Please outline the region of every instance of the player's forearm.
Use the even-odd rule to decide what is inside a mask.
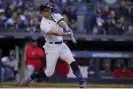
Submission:
[[[64,22],[63,20],[59,22],[59,25],[64,29],[67,31],[71,30],[65,21]]]
[[[54,33],[54,35],[59,36],[65,36],[65,33],[63,32],[56,32],[58,33]]]
[[[49,34],[59,36],[63,36],[67,35],[63,32],[62,32],[55,30],[51,30],[46,33]]]

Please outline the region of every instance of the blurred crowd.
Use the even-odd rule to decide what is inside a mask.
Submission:
[[[92,30],[92,34],[100,34],[107,35],[105,34],[109,35],[107,34],[112,35],[132,35],[133,33],[133,3],[127,0],[126,1],[122,0],[120,2],[120,6],[116,8],[111,8],[107,5],[106,5],[101,9],[97,9],[96,12],[95,16],[91,19],[91,27],[90,27]]]
[[[99,69],[100,71],[98,73],[99,77],[105,79],[109,79],[114,78],[118,79],[127,78],[131,79],[129,78],[133,78],[133,63],[132,59],[106,59],[102,58],[104,59],[100,59],[100,63],[99,67],[100,65]],[[88,78],[93,77],[95,77],[96,73],[96,63],[95,59],[91,59],[89,60],[88,73]]]
[[[117,5],[113,4],[115,5],[104,4],[100,6],[94,3],[93,5],[89,4],[95,1],[99,1],[99,5],[100,4],[100,0],[88,0],[90,1],[84,0],[79,0],[75,2],[74,0],[67,0],[69,1],[61,0],[63,1],[57,0],[51,0],[49,1],[54,8],[53,11],[61,13],[64,17],[65,20],[71,28],[76,33],[87,33],[95,35],[132,35],[133,33],[133,4],[132,0],[120,0],[120,1]],[[0,31],[3,32],[28,32],[32,33],[41,31],[39,25],[42,17],[39,11],[39,7],[33,2],[28,3],[23,1],[24,0],[12,0],[12,2],[4,2],[4,0],[1,0],[0,3]]]
[[[35,32],[38,28],[39,30],[39,21],[40,17],[39,13],[36,8],[32,3],[27,3],[27,4],[22,1],[24,0],[15,0],[12,2],[6,2],[6,4],[4,4],[1,0],[0,5],[0,24],[1,30],[7,32],[5,31],[12,32],[16,31],[21,32],[21,31],[24,32],[22,31]],[[6,29],[1,29],[3,28],[8,28]]]

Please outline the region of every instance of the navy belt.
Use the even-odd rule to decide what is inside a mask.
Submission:
[[[59,42],[48,42],[51,44],[62,44],[64,42],[61,41]]]

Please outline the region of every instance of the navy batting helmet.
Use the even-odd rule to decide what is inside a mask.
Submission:
[[[48,3],[43,3],[45,4],[41,4],[40,7],[40,11],[50,10],[48,9],[52,8],[50,4]]]

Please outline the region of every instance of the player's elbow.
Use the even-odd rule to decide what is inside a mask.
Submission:
[[[62,28],[66,29],[69,28],[67,24],[64,20],[62,20],[58,23]]]

